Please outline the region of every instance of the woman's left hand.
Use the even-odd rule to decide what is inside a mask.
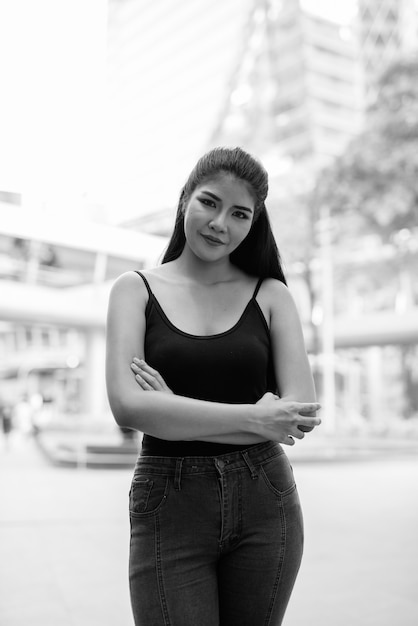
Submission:
[[[158,391],[168,393],[173,393],[167,385],[159,372],[149,366],[144,360],[134,357],[131,366],[131,368],[135,376],[136,381],[143,390],[148,391]]]

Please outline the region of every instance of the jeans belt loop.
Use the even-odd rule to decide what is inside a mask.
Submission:
[[[247,452],[243,451],[241,454],[247,466],[250,471],[252,480],[257,479],[258,479],[258,473]]]
[[[185,458],[177,458],[176,460],[176,464],[174,482],[174,486],[176,491],[181,491],[181,478],[182,466],[184,459]]]

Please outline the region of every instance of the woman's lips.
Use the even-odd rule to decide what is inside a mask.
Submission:
[[[208,244],[215,246],[226,245],[224,244],[226,243],[221,240],[209,235],[201,234],[201,235]]]

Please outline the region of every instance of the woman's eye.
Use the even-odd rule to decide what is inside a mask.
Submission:
[[[235,210],[234,215],[240,219],[249,219],[249,217],[246,212],[240,211],[236,211]]]
[[[213,207],[213,209],[216,205],[214,201],[206,198],[200,198],[200,202],[204,205],[206,206]]]

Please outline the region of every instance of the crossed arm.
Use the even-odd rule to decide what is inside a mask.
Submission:
[[[112,290],[109,303],[107,335],[106,375],[108,395],[112,411],[118,424],[167,440],[197,440],[238,444],[251,444],[271,439],[289,445],[294,445],[294,438],[303,439],[304,433],[299,427],[310,430],[321,422],[315,415],[320,406],[315,400],[312,378],[305,351],[298,317],[291,298],[284,285],[275,280],[270,287],[276,290],[270,297],[281,297],[282,305],[271,310],[270,324],[276,370],[283,373],[278,381],[280,397],[267,392],[255,405],[242,404],[238,405],[202,401],[173,394],[159,373],[138,357],[143,355],[145,327],[145,309],[148,296],[142,281],[136,274],[130,272],[118,278]]]

